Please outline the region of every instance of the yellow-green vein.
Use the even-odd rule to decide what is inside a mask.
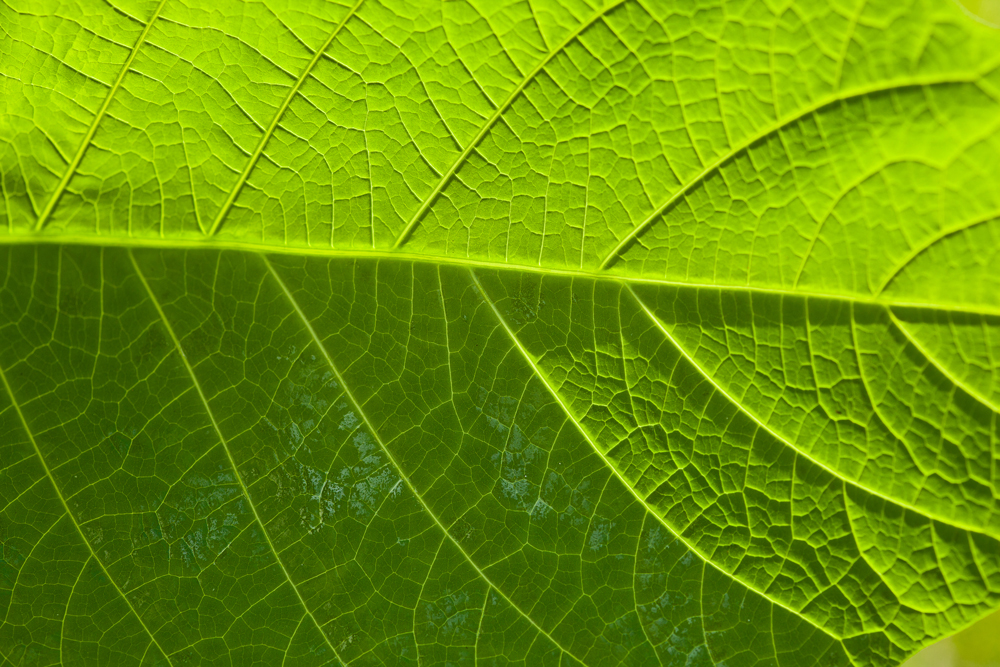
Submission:
[[[939,372],[955,385],[974,399],[991,410],[995,413],[1000,413],[1000,406],[976,388],[955,376],[953,372],[937,359],[936,355],[932,354],[926,347],[893,312],[891,308],[886,308],[889,317],[894,325],[902,334],[909,343]]]
[[[509,598],[501,589],[497,587],[444,525],[415,487],[401,465],[382,440],[367,414],[348,386],[330,354],[292,293],[266,256],[260,255],[263,263],[284,294],[289,304],[293,309],[326,361],[349,402],[357,412],[368,430],[399,474],[402,481],[441,531],[453,544],[483,580],[502,597],[530,623],[536,630],[547,638],[558,648],[582,664],[587,663],[564,647],[542,628],[524,611]]]
[[[269,548],[305,612],[311,619],[338,661],[343,662],[327,635],[310,610],[275,547],[265,525],[239,472],[237,465],[200,383],[166,314],[154,293],[132,252],[128,251],[129,259],[134,269],[169,336],[181,360],[204,407],[242,492]]]
[[[167,661],[168,665],[172,665],[169,655],[161,646],[155,636],[146,624],[129,599],[111,576],[104,564],[98,557],[93,548],[69,507],[39,447],[32,431],[1,366],[0,367],[0,381],[9,397],[12,405],[33,448],[67,516],[73,524],[90,554],[114,588],[122,598],[151,640]]]
[[[856,480],[848,479],[831,467],[795,446],[792,442],[775,431],[742,404],[715,380],[673,336],[659,318],[646,305],[629,285],[628,290],[653,324],[676,349],[724,398],[766,432],[795,453],[840,480],[876,497],[930,519],[936,520],[966,531],[1000,539],[1000,536],[993,535],[976,526],[951,518],[945,518],[896,498],[891,497],[867,486]]]
[[[312,58],[285,97],[247,162],[237,181],[229,193],[207,234],[213,237],[219,230],[261,154],[291,102],[324,53],[328,49],[342,29],[358,9],[364,0],[357,0],[352,7],[331,33],[325,42],[315,52]]]
[[[590,446],[612,473],[649,514],[656,518],[662,526],[687,548],[702,559],[727,576],[736,579],[735,575],[724,570],[687,540],[650,506],[645,499],[639,495],[625,477],[598,446],[593,438],[564,401],[547,376],[541,369],[513,331],[470,267],[469,272],[483,299],[493,312],[500,326],[506,333],[515,347],[528,364],[534,374],[540,379],[559,406]],[[799,612],[778,601],[773,599],[747,582],[740,580],[742,585],[753,591],[764,599],[798,617],[835,641],[841,642],[841,639]]]
[[[891,298],[846,292],[827,292],[766,286],[755,286],[720,283],[716,284],[571,269],[514,264],[460,257],[440,256],[392,251],[340,250],[325,248],[268,245],[233,241],[199,240],[184,238],[167,240],[152,238],[105,237],[82,235],[0,235],[0,246],[39,245],[49,244],[131,248],[153,248],[161,250],[199,250],[214,251],[229,250],[238,252],[349,260],[390,260],[522,272],[538,275],[614,281],[636,285],[645,284],[752,294],[756,293],[831,300],[842,302],[868,303],[883,306],[913,308],[1000,317],[1000,306],[987,306],[939,301],[935,302]]]
[[[525,88],[544,68],[556,55],[560,53],[584,31],[609,12],[624,3],[626,0],[614,0],[596,12],[574,30],[555,48],[550,51],[518,85],[499,106],[440,179],[432,191],[424,199],[420,206],[394,241],[392,248],[398,248],[402,246],[428,209],[459,168],[502,115],[519,96]]]
[[[755,144],[808,116],[830,106],[857,98],[898,89],[972,83],[979,79],[979,74],[966,77],[947,77],[913,81],[887,82],[852,90],[845,93],[826,97],[802,109],[771,124],[722,155],[687,182],[630,231],[598,265],[598,270],[606,270],[627,246],[655,222],[658,218],[708,177],[734,158],[750,148]]]
[[[982,217],[966,222],[961,223],[942,230],[920,245],[914,248],[890,270],[886,277],[873,292],[877,296],[884,292],[891,282],[901,274],[905,268],[911,264],[916,258],[938,243],[949,237],[978,226],[1000,219],[1000,211],[993,211]]]
[[[70,180],[78,168],[86,151],[90,145],[100,123],[104,117],[111,102],[130,68],[132,63],[140,48],[146,40],[152,26],[160,14],[167,0],[160,0],[152,16],[145,26],[124,63],[91,124],[72,161],[68,166],[55,190],[47,202],[35,225],[35,231],[41,231],[45,226]]]

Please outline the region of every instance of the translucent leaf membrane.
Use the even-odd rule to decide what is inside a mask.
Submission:
[[[1000,35],[947,1],[748,4],[705,2],[318,2],[78,2],[0,4],[0,618],[0,663],[15,665],[490,665],[891,666],[1000,606],[1000,375],[1000,286],[996,280],[1000,155]]]

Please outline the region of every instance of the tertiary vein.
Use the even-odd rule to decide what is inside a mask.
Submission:
[[[712,376],[676,339],[669,331],[664,324],[629,286],[628,290],[652,323],[672,345],[713,387],[716,391],[741,412],[749,418],[761,429],[797,455],[807,460],[840,480],[865,492],[925,517],[971,532],[996,538],[1000,537],[971,524],[952,518],[943,517],[935,513],[882,493],[858,481],[846,477],[828,465],[812,456],[771,428],[718,383]]]
[[[344,18],[340,21],[324,43],[315,52],[312,58],[288,92],[248,160],[237,181],[231,189],[224,203],[207,233],[208,236],[213,236],[218,232],[242,188],[288,107],[295,96],[324,53],[331,45],[341,30],[356,12],[364,0],[357,0]]]
[[[171,324],[136,260],[133,254],[130,250],[128,254],[132,265],[170,337],[177,352],[204,407],[224,451],[233,473],[269,548],[305,612],[311,619],[338,661],[344,663],[325,632],[309,608],[276,549],[264,523],[259,514],[248,489],[240,474],[234,458],[198,379]]]
[[[134,59],[147,37],[153,24],[159,16],[167,0],[160,0],[153,14],[145,26],[124,63],[93,120],[73,159],[67,167],[61,179],[38,218],[34,227],[35,231],[41,231],[45,226],[72,177],[76,172],[114,96],[120,87]]]
[[[506,333],[515,347],[536,376],[540,379],[567,417],[607,467],[643,508],[693,553],[727,576],[739,580],[742,584],[769,602],[786,610],[837,642],[842,642],[841,638],[831,633],[803,614],[775,599],[718,565],[705,554],[686,539],[660,516],[634,488],[597,445],[595,440],[566,404],[547,376],[539,367],[531,355],[525,348],[496,306],[475,274],[474,270],[470,268],[469,273],[480,294],[495,316],[499,325]]]
[[[381,438],[361,404],[354,395],[326,347],[303,311],[292,293],[266,256],[260,256],[270,274],[279,286],[286,298],[328,364],[348,400],[360,416],[366,427],[397,471],[400,477],[428,515],[442,532],[454,545],[483,580],[502,597],[540,633],[546,637],[558,648],[582,664],[586,663],[555,639],[541,627],[491,580],[445,526],[423,497],[409,478],[404,469]]]
[[[98,557],[94,549],[68,505],[44,457],[32,431],[8,381],[2,366],[0,366],[0,381],[9,397],[12,405],[47,477],[63,508],[90,554],[114,588],[124,601],[152,642],[164,657],[169,665],[173,666],[168,653],[162,648],[157,639],[118,584],[110,574],[104,564]]]

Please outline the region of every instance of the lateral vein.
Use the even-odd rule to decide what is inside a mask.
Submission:
[[[529,365],[536,376],[540,379],[566,415],[595,452],[629,492],[643,507],[651,515],[669,532],[687,548],[724,575],[738,581],[744,586],[771,603],[782,608],[806,622],[835,641],[842,643],[842,638],[832,634],[827,630],[799,612],[774,599],[745,581],[739,579],[733,574],[724,570],[687,540],[663,519],[635,490],[616,467],[601,450],[588,432],[565,403],[562,398],[511,329],[473,271],[470,267],[469,271],[475,285],[514,345]]]
[[[938,371],[956,386],[995,413],[1000,414],[1000,406],[979,390],[956,376],[925,346],[893,312],[891,308],[885,308],[893,324],[914,347]]]
[[[153,24],[159,16],[167,0],[160,0],[159,4],[134,45],[129,55],[123,64],[117,76],[92,122],[72,161],[68,166],[61,179],[35,224],[35,232],[40,231],[44,228],[73,175],[75,174],[85,154],[91,143],[99,125],[106,113],[114,96],[120,87],[122,82],[139,50],[146,40]]]
[[[337,25],[324,43],[315,52],[312,58],[291,88],[281,104],[248,160],[236,183],[231,190],[207,234],[212,237],[218,232],[252,170],[291,102],[324,53],[330,46],[341,30],[357,11],[364,0],[357,0],[342,20]]]
[[[479,143],[518,97],[529,83],[534,80],[549,62],[575,40],[588,28],[611,11],[625,2],[625,0],[614,0],[596,12],[574,30],[555,48],[549,51],[497,108],[493,115],[489,118],[440,179],[432,191],[424,199],[418,209],[394,241],[392,248],[399,248],[404,244],[427,210]]]
[[[182,362],[189,375],[220,442],[242,492],[246,498],[255,520],[286,579],[292,588],[305,612],[311,619],[339,662],[346,664],[341,658],[325,632],[309,608],[276,549],[241,476],[226,439],[222,433],[209,402],[174,330],[162,307],[130,250],[128,254],[133,267],[167,331]]]
[[[631,286],[627,288],[649,319],[682,356],[729,402],[758,426],[797,455],[802,457],[840,480],[865,492],[930,519],[971,532],[999,539],[1000,537],[985,531],[981,528],[950,518],[945,518],[901,500],[887,495],[852,479],[847,478],[832,468],[797,447],[790,441],[775,431],[745,407],[720,385],[714,379],[669,332],[661,321],[635,293]]]
[[[138,613],[131,601],[125,594],[111,575],[87,538],[76,518],[71,511],[41,451],[10,385],[2,367],[0,367],[0,379],[8,395],[29,440],[54,490],[68,517],[73,524],[90,554],[114,588],[122,598],[154,644],[167,661],[168,665],[174,666],[168,654],[159,643],[155,636]]]
[[[482,570],[436,515],[413,484],[399,462],[384,443],[359,402],[350,389],[332,358],[292,293],[266,256],[260,255],[267,269],[280,288],[322,354],[349,401],[357,411],[368,430],[398,472],[403,482],[442,532],[454,545],[483,580],[516,610],[540,633],[546,637],[558,648],[586,666],[584,661],[564,647],[542,628],[525,612],[508,597]]]
[[[925,81],[893,82],[857,89],[825,98],[793,114],[777,120],[721,156],[688,181],[630,231],[601,262],[598,266],[598,271],[603,271],[613,264],[623,250],[634,240],[647,229],[664,213],[696,187],[730,161],[759,142],[793,124],[829,106],[864,96],[896,89],[967,83],[973,83],[978,79],[978,75],[963,78],[959,77],[932,79]]]

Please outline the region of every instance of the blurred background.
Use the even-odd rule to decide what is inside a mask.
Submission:
[[[963,6],[970,12],[984,21],[994,26],[1000,26],[1000,0],[958,0],[959,4]]]
[[[1000,612],[996,612],[959,633],[925,649],[905,663],[903,667],[1000,667]]]

